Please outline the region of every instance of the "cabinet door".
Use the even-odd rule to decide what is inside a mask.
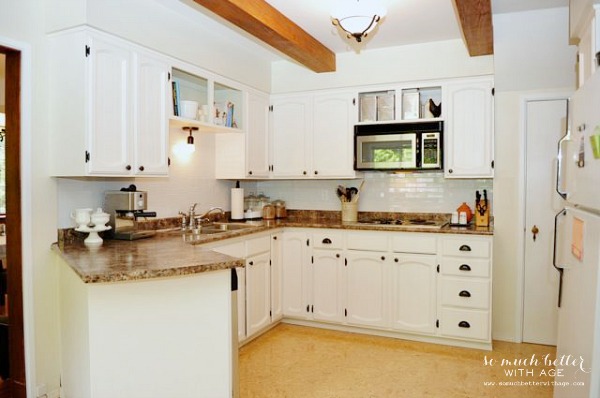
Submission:
[[[388,266],[386,260],[386,253],[355,251],[348,251],[347,256],[346,279],[346,301],[347,315],[346,320],[348,324],[375,327],[386,327],[389,321],[387,316],[389,297],[387,281],[389,280],[388,273]]]
[[[343,272],[344,260],[341,255],[341,251],[334,250],[314,249],[312,257],[312,297],[311,312],[315,320],[335,322],[343,322],[344,316],[342,289]]]
[[[282,281],[283,289],[283,312],[284,316],[306,318],[308,314],[306,307],[308,305],[307,301],[308,283],[306,267],[307,267],[307,251],[308,249],[306,233],[297,231],[285,231],[283,234],[282,248],[283,256]]]
[[[420,255],[396,254],[392,267],[392,327],[399,330],[424,333],[434,333],[436,316],[436,275],[437,257],[433,255]]]
[[[307,94],[297,96],[286,96],[273,99],[272,126],[272,161],[273,175],[277,177],[299,177],[308,176],[309,172],[307,162],[309,154],[308,149],[308,139],[312,126],[312,114],[311,97]]]
[[[270,253],[266,252],[246,259],[246,327],[248,338],[271,323],[270,311],[271,307],[270,294],[270,264],[269,266]]]
[[[131,144],[129,139],[132,126],[131,91],[132,57],[130,49],[118,45],[98,38],[92,38],[90,42],[90,52],[88,66],[89,87],[88,94],[88,138],[89,152],[88,173],[92,174],[117,175],[129,174],[133,166],[131,160],[132,155]]]
[[[252,93],[248,93],[248,112],[246,136],[246,174],[250,177],[265,177],[269,175],[269,142],[268,119],[269,98],[266,94]]]
[[[273,322],[280,320],[283,316],[282,280],[282,233],[278,233],[271,236],[271,313],[271,317]]]
[[[448,109],[444,135],[445,147],[445,176],[451,178],[478,178],[493,177],[493,98],[492,94],[493,84],[491,78],[480,81],[448,84],[445,89],[445,99],[444,104]]]
[[[141,175],[168,175],[168,169],[168,115],[169,81],[170,67],[160,60],[140,53],[136,54],[135,83],[135,108],[133,136],[135,160],[134,165],[134,173]]]
[[[247,334],[246,333],[246,273],[245,268],[241,267],[236,269],[238,280],[237,306],[238,332],[238,341],[240,342],[246,339]]]
[[[315,95],[313,101],[314,113],[312,135],[312,168],[311,172],[314,177],[343,177],[354,176],[353,163],[353,127],[356,122],[357,112],[354,105],[355,93],[337,93]]]

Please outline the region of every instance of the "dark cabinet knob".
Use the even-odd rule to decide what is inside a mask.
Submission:
[[[145,170],[144,166],[139,166],[139,171],[143,171],[142,172]]]
[[[398,263],[399,261],[399,259],[398,258],[394,258],[394,262]]]
[[[340,254],[336,254],[336,258],[340,258]]]
[[[318,171],[316,169],[314,172],[315,175],[318,175]]]
[[[303,171],[303,175],[307,175],[307,172],[305,171]]]
[[[253,261],[249,261],[249,265],[252,266],[253,266],[254,262],[253,264]]]
[[[470,252],[471,250],[470,246],[466,245],[461,245],[459,249],[461,251],[466,252]]]
[[[381,256],[381,260],[384,261],[385,260],[385,256]]]
[[[275,236],[274,235],[273,240],[277,240],[277,236]]]
[[[465,298],[471,297],[471,295],[469,291],[463,290],[459,292],[459,296],[462,297],[467,297]]]
[[[252,175],[254,173],[252,171],[248,171],[248,175]]]
[[[467,264],[462,264],[461,266],[460,264],[459,270],[462,271],[471,271],[471,267]]]
[[[451,175],[453,173],[453,169],[449,169],[448,171]]]
[[[462,321],[460,322],[459,322],[458,326],[462,328],[470,328],[470,324],[466,321]]]
[[[127,169],[125,170],[129,170],[127,171],[131,170],[132,166],[131,168],[131,165],[127,165],[125,168]]]
[[[330,244],[333,242],[328,238],[324,238],[322,241],[323,244]]]

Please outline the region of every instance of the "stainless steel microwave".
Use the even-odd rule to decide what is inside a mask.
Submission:
[[[443,170],[443,121],[434,122],[419,122],[384,124],[356,125],[354,131],[355,151],[354,156],[354,170]]]

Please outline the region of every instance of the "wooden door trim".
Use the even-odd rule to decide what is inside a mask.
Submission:
[[[6,200],[7,214],[6,218],[7,248],[7,272],[9,304],[9,348],[10,376],[8,381],[10,397],[17,398],[26,397],[26,377],[25,358],[22,274],[21,182],[20,176],[21,172],[20,164],[21,144],[20,134],[21,130],[21,52],[10,48],[0,46],[0,52],[6,55],[5,94],[6,129],[8,133],[6,137],[6,169],[10,171],[6,175]]]

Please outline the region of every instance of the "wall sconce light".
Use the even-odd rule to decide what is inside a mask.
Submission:
[[[359,43],[375,28],[377,24],[386,14],[386,10],[380,0],[337,0],[331,12],[331,18],[334,25],[339,26],[347,35],[347,39],[352,37]]]
[[[193,132],[198,130],[198,127],[188,126],[181,128],[185,131],[189,131],[189,135],[187,138],[186,152],[191,153],[195,152],[194,138],[192,134]]]

